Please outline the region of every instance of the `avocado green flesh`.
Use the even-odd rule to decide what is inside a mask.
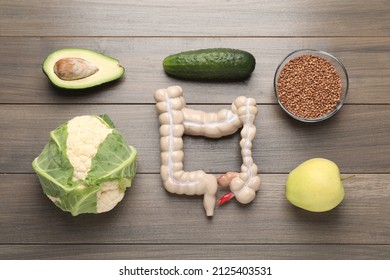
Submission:
[[[58,50],[50,54],[45,60],[43,64],[43,70],[51,82],[58,87],[69,89],[80,89],[89,88],[118,79],[124,74],[124,68],[119,63],[117,59],[86,49],[72,48]],[[99,71],[88,77],[76,80],[62,80],[54,73],[54,66],[57,61],[64,58],[80,58],[93,63],[99,68]]]
[[[163,66],[166,73],[174,77],[186,79],[215,80],[238,80],[248,78],[254,70],[256,62],[254,56],[246,51],[231,49],[202,49],[204,50],[189,51],[171,55],[165,58],[163,62]]]

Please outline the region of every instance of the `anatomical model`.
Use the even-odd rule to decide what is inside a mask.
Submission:
[[[231,110],[224,109],[216,113],[208,113],[198,110],[187,109],[181,86],[172,86],[165,89],[160,89],[156,91],[154,96],[159,117],[160,126],[161,174],[162,180],[167,191],[177,194],[196,195],[204,195],[204,206],[207,216],[213,216],[216,203],[216,196],[218,184],[224,187],[229,187],[231,192],[221,198],[218,204],[222,204],[234,197],[242,204],[250,203],[255,198],[256,192],[260,186],[260,178],[257,173],[258,169],[252,158],[252,141],[256,133],[254,122],[257,113],[256,102],[253,98],[239,97],[232,103]],[[182,138],[184,134],[218,138],[235,133],[242,126],[240,144],[243,161],[240,173],[234,172],[229,172],[216,179],[213,174],[208,174],[201,170],[189,172],[184,171],[183,166],[184,155]]]

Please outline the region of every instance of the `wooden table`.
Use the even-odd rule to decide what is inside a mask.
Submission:
[[[385,0],[359,1],[346,0],[216,1],[151,1],[52,1],[10,1],[0,0],[0,259],[297,259],[390,259],[390,2]],[[189,107],[211,112],[228,107],[238,94],[257,98],[259,113],[256,120],[257,132],[253,149],[254,160],[260,168],[262,186],[255,201],[245,207],[235,201],[216,209],[214,218],[206,218],[200,197],[171,195],[164,189],[159,174],[159,127],[153,94],[158,89],[176,84],[182,86]],[[98,215],[83,215],[75,217],[58,209],[44,195],[30,164],[48,140],[50,131],[67,120],[78,115],[107,113],[129,142],[139,150],[138,171],[135,181],[122,202],[111,212]],[[299,123],[287,116],[277,104],[273,90],[273,74],[279,62],[290,52],[302,48],[322,49],[338,57],[347,68],[350,79],[350,89],[345,106],[332,119],[316,124]],[[181,81],[166,76],[162,68],[162,61],[167,55],[187,50],[213,47],[245,48],[257,58],[256,70],[248,81],[234,83],[208,83]],[[125,76],[117,82],[88,90],[71,92],[53,87],[40,69],[48,53],[64,47],[88,48],[118,58],[126,70]],[[346,197],[340,206],[330,212],[314,214],[294,207],[284,198],[286,175],[302,161],[314,157],[325,157],[337,163],[343,176],[356,175],[345,182]],[[184,137],[186,170],[202,169],[215,175],[240,169],[239,133],[217,140],[188,136]],[[226,192],[220,189],[218,196]]]

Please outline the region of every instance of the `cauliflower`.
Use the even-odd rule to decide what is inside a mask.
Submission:
[[[37,158],[32,163],[33,168],[37,174],[44,192],[52,202],[64,211],[69,211],[74,216],[83,213],[100,213],[110,211],[123,199],[126,188],[131,186],[131,182],[136,172],[136,149],[128,144],[121,134],[117,131],[108,116],[96,116],[92,115],[76,117],[60,126],[50,133],[51,139]]]

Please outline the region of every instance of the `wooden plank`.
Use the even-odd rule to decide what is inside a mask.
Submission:
[[[164,2],[156,0],[146,2],[117,0],[108,2],[99,0],[89,1],[72,1],[71,5],[62,1],[9,1],[1,0],[0,5],[0,36],[170,36],[174,35],[179,36],[390,36],[390,3],[384,0],[360,1],[348,0],[344,1],[326,0],[320,2],[307,0],[259,1],[227,1],[221,0],[214,1],[200,0],[195,3],[173,0]]]
[[[390,198],[390,174],[358,174],[344,183],[346,194],[345,200],[333,211],[322,213],[313,213],[302,210],[290,204],[284,197],[286,174],[262,174],[262,187],[252,204],[243,206],[234,201],[216,209],[214,218],[206,218],[203,208],[201,197],[171,195],[163,188],[159,175],[137,174],[132,187],[128,191],[123,201],[119,203],[115,209],[105,214],[72,216],[55,207],[50,200],[43,195],[37,179],[33,174],[9,175],[2,174],[0,178],[0,245],[59,244],[77,244],[101,245],[108,244],[117,245],[124,244],[131,245],[178,244],[191,245],[200,244],[207,245],[232,244],[243,245],[256,244],[261,245],[284,244],[288,245],[313,244],[390,245],[390,207],[388,202]],[[218,196],[222,195],[226,191],[220,190]]]
[[[351,260],[381,260],[390,258],[390,245],[337,245],[333,244],[321,245],[312,244],[308,245],[273,244],[265,245],[250,244],[250,245],[203,244],[191,245],[179,245],[175,244],[163,245],[159,244],[137,245],[128,245],[124,244],[118,245],[78,245],[73,244],[59,245],[10,245],[0,245],[0,259],[37,259],[41,260],[56,259],[79,260],[101,260],[148,259],[153,260],[157,259],[184,260],[198,259],[205,260],[209,259],[230,260],[260,259],[273,260],[287,260],[291,259],[318,260],[342,260],[346,259]]]
[[[288,173],[301,162],[309,158],[318,157],[328,158],[338,163],[342,173],[390,173],[390,144],[389,140],[390,112],[388,105],[372,105],[346,106],[332,118],[322,123],[312,124],[300,123],[291,119],[276,105],[260,105],[258,116],[256,120],[257,132],[253,148],[253,156],[262,173]],[[0,105],[0,149],[2,153],[0,160],[0,172],[11,173],[32,173],[31,162],[41,151],[49,139],[49,132],[62,123],[78,115],[95,114],[108,114],[131,145],[138,149],[139,173],[158,173],[160,169],[159,150],[159,130],[158,117],[154,105],[65,105]],[[201,137],[184,136],[185,164],[186,171],[201,169],[211,173],[223,173],[227,171],[239,170],[242,162],[239,145],[240,136],[238,132],[234,135],[214,140]],[[190,108],[200,109],[210,112],[229,107],[224,105],[189,105]]]
[[[0,148],[0,259],[390,259],[390,141],[390,99],[389,95],[390,79],[390,2],[385,0],[363,1],[308,0],[252,1],[199,0],[194,4],[176,0],[124,1],[80,0],[69,4],[56,0],[8,1],[0,0]],[[256,121],[258,131],[253,148],[254,161],[260,166],[262,187],[253,203],[244,207],[235,201],[216,209],[214,218],[205,217],[201,198],[173,195],[166,192],[159,176],[159,145],[158,126],[153,97],[154,90],[174,84],[182,85],[190,108],[212,111],[227,108],[238,95],[253,96],[258,101],[259,115]],[[138,173],[124,200],[112,211],[106,214],[73,216],[56,208],[44,195],[30,164],[48,140],[49,132],[61,123],[77,115],[109,113],[119,129],[138,150]],[[343,62],[349,73],[350,89],[346,105],[335,117],[320,124],[304,124],[294,121],[284,114],[276,103],[273,90],[273,76],[278,63],[290,52],[302,48],[322,49],[333,54]],[[248,81],[235,83],[200,83],[176,80],[165,75],[161,63],[165,56],[181,51],[211,47],[226,47],[244,49],[254,54],[257,60],[256,70]],[[93,89],[70,92],[53,87],[41,70],[43,60],[50,52],[65,47],[79,47],[88,48],[118,58],[126,69],[126,75],[119,81]],[[302,161],[313,157],[325,157],[337,162],[344,177],[354,173],[354,178],[344,181],[346,196],[341,205],[328,213],[310,213],[292,206],[284,197],[286,174]],[[217,140],[185,136],[185,170],[203,169],[214,174],[240,169],[239,133]],[[218,198],[227,191],[219,189]]]
[[[337,56],[346,66],[350,79],[350,87],[347,104],[390,104],[389,89],[390,37],[380,38],[56,38],[13,38],[0,38],[0,55],[2,59],[0,66],[0,82],[1,86],[0,103],[143,103],[153,103],[153,93],[158,89],[177,83],[184,88],[188,103],[216,103],[227,104],[238,95],[254,96],[259,103],[268,104],[276,104],[273,86],[274,73],[281,60],[289,53],[295,50],[305,48],[323,49]],[[244,82],[232,83],[200,83],[178,80],[167,76],[163,71],[162,62],[167,55],[187,50],[211,47],[226,47],[244,49],[254,54],[257,60],[257,66],[251,78]],[[41,69],[43,61],[50,52],[67,47],[77,47],[88,48],[118,58],[126,70],[125,76],[120,80],[104,86],[82,91],[71,91],[61,90],[51,85]]]

